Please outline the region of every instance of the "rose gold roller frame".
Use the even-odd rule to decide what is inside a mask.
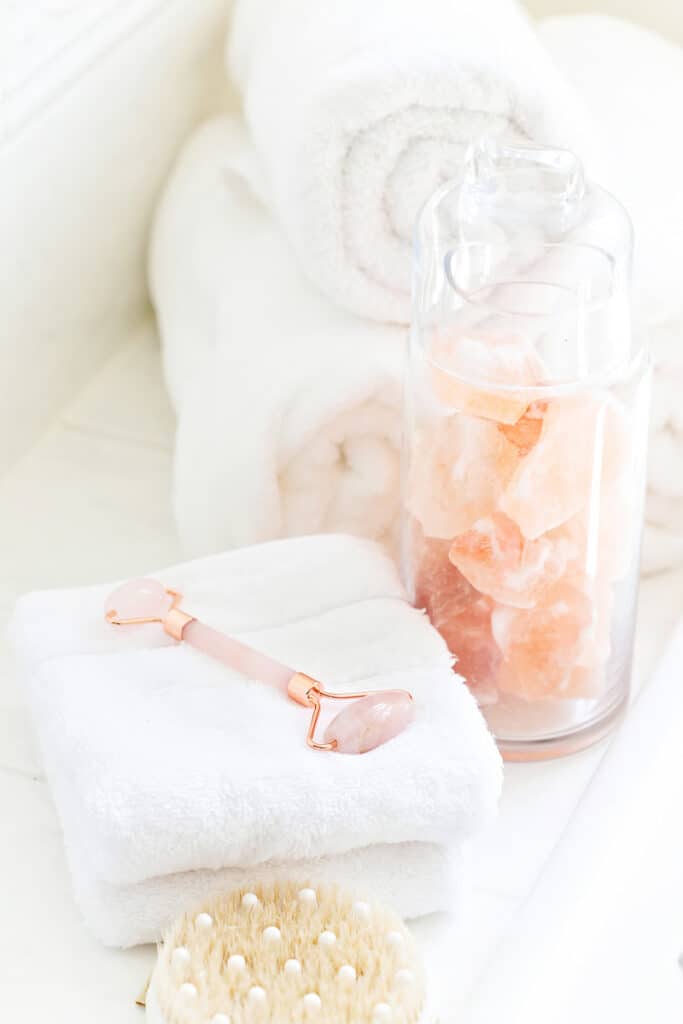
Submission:
[[[293,669],[202,623],[179,607],[183,595],[152,580],[138,580],[125,584],[112,593],[107,602],[124,606],[132,601],[134,609],[154,612],[123,616],[115,606],[106,607],[105,620],[114,626],[160,624],[167,635],[178,642],[183,641],[234,669],[282,689],[292,701],[312,711],[306,738],[307,745],[316,750],[362,753],[386,742],[404,729],[412,718],[413,695],[405,691],[365,691],[347,694],[330,692],[311,676]],[[320,741],[315,737],[324,699],[343,702],[366,700],[367,704],[353,714],[358,721],[359,732],[357,745],[347,736],[341,744],[336,738]],[[341,711],[329,725],[327,732],[348,713]]]

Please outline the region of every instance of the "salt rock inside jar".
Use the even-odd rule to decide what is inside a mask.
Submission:
[[[471,330],[452,330],[448,332],[437,332],[429,348],[429,357],[432,364],[432,387],[438,399],[448,407],[466,414],[484,417],[499,423],[511,425],[518,422],[529,404],[528,398],[514,390],[542,383],[546,375],[545,367],[534,347],[525,337],[512,335],[497,337]]]
[[[587,630],[593,619],[593,607],[589,596],[579,588],[560,581],[548,590],[535,608],[525,610],[497,606],[492,615],[493,634],[503,655],[497,682],[501,691],[526,700],[535,700],[547,697],[571,697],[572,675],[587,644]]]
[[[427,536],[448,539],[467,529],[478,519],[491,513],[519,463],[519,450],[502,435],[495,424],[488,420],[464,415],[455,415],[426,426],[415,448],[409,477],[407,503],[412,513],[420,522]]]
[[[622,407],[609,394],[549,399],[539,439],[517,468],[500,500],[500,509],[517,523],[526,538],[534,539],[567,521],[588,504],[594,491],[600,495],[600,489],[612,486],[624,471],[629,450],[627,425]]]
[[[569,542],[569,555],[566,572],[563,576],[563,582],[579,590],[589,598],[592,612],[590,624],[584,630],[582,650],[577,659],[577,667],[591,669],[604,665],[611,652],[613,619],[615,602],[613,585],[610,579],[599,567],[596,573],[591,565],[591,559],[587,558],[575,561],[575,549]],[[561,534],[570,532],[565,528],[560,528],[547,536],[555,538]]]
[[[531,541],[525,539],[516,524],[502,513],[497,512],[476,522],[473,527],[454,538],[449,550],[449,559],[475,588],[500,603],[519,608],[531,608],[547,588],[561,577],[566,567],[570,545],[561,537],[554,540],[544,537]]]
[[[491,625],[492,601],[479,593],[451,563],[448,558],[449,542],[419,535],[416,541],[415,605],[424,607],[434,627],[440,632],[450,651],[457,659],[455,669],[465,680],[481,705],[497,701],[495,678],[502,656],[494,640]]]
[[[527,455],[538,441],[541,434],[545,412],[547,408],[547,402],[541,401],[533,401],[525,410],[523,414],[517,422],[511,425],[507,425],[503,423],[498,423],[498,429],[510,444],[514,445],[521,456]]]

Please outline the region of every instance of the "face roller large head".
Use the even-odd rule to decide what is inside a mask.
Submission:
[[[333,750],[342,753],[363,753],[373,749],[393,738],[407,727],[413,716],[413,698],[409,692],[402,690],[389,690],[343,694],[329,692],[315,679],[270,658],[199,621],[178,607],[182,596],[152,579],[137,579],[122,585],[110,594],[105,604],[105,616],[108,622],[116,626],[156,623],[176,641],[183,641],[244,675],[278,688],[291,699],[312,712],[306,740],[309,746],[319,750]],[[323,699],[350,703],[327,724],[322,743],[315,739]]]

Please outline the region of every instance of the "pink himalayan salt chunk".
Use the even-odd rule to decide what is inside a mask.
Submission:
[[[526,540],[515,523],[500,512],[477,521],[472,528],[455,537],[449,550],[449,559],[475,588],[500,603],[519,608],[531,608],[547,588],[561,577],[566,565],[569,544],[560,539],[552,541],[545,536],[533,541]]]
[[[545,697],[571,697],[572,675],[585,648],[587,628],[592,624],[593,609],[591,600],[582,590],[564,582],[559,582],[549,589],[535,608],[527,610],[498,607],[493,611],[492,622],[494,635],[503,654],[503,661],[497,679],[500,690],[525,700],[535,700]]]
[[[327,726],[324,736],[325,743],[334,743],[336,751],[340,753],[358,754],[367,752],[389,741],[407,728],[414,716],[414,703],[410,694],[402,690],[386,690],[368,694],[364,697],[349,703]]]
[[[478,519],[491,513],[518,465],[520,458],[518,449],[507,441],[491,421],[458,415],[438,420],[431,430],[426,430],[416,446],[408,486],[408,507],[420,522],[426,535],[447,540],[467,529]]]
[[[492,602],[473,587],[448,559],[449,542],[428,537],[418,537],[416,544],[416,564],[415,602],[418,607],[424,607],[432,623],[441,634],[450,651],[457,659],[455,669],[465,680],[481,705],[497,701],[495,678],[502,657],[494,641],[491,626]]]
[[[515,392],[515,388],[524,388],[542,383],[546,374],[543,362],[531,343],[525,337],[512,335],[502,338],[461,331],[452,331],[448,333],[437,333],[430,349],[433,390],[439,400],[450,408],[470,415],[481,416],[500,423],[513,425],[518,422],[529,404],[523,393]]]
[[[578,564],[570,560],[563,578],[563,582],[581,591],[590,600],[591,614],[590,624],[586,626],[583,635],[582,649],[577,659],[577,669],[587,669],[594,675],[593,670],[603,667],[609,658],[612,648],[612,631],[614,607],[614,592],[612,583],[604,574],[594,575],[586,569],[585,564]],[[582,673],[576,673],[578,678]],[[554,535],[560,531],[553,531]]]
[[[116,612],[117,617],[122,619],[137,618],[165,618],[172,604],[172,598],[167,592],[161,583],[151,578],[139,578],[128,581],[116,588],[107,598],[105,604],[105,614]]]
[[[523,534],[529,539],[534,539],[565,522],[587,505],[596,489],[610,487],[624,471],[629,449],[627,427],[623,410],[615,400],[605,394],[578,398],[556,398],[549,401],[539,439],[527,456],[521,462],[500,499],[500,509],[518,524]]]
[[[512,425],[498,424],[498,429],[510,444],[515,445],[521,457],[527,455],[539,440],[543,424],[543,419],[547,406],[547,402],[541,401],[535,401],[529,405],[518,421]]]

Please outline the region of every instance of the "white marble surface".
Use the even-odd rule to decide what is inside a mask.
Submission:
[[[0,535],[0,617],[6,618],[16,594],[31,588],[85,583],[149,570],[181,557],[168,508],[173,419],[161,386],[154,334],[148,328],[122,348],[22,461],[0,483],[1,530]],[[3,809],[0,848],[3,924],[0,934],[4,1010],[12,1024],[48,1021],[52,1024],[139,1024],[144,1016],[134,1003],[153,961],[153,950],[145,948],[124,952],[103,949],[84,929],[72,900],[58,826],[8,652],[3,646],[0,653],[0,801]],[[442,1020],[468,1021],[461,1009],[466,993],[490,956],[500,935],[528,894],[604,753],[602,746],[570,758],[546,764],[508,766],[500,817],[495,827],[478,841],[474,852],[474,885],[467,905],[456,919],[439,918],[418,926],[432,970]],[[645,686],[654,662],[683,607],[683,570],[644,580],[637,643],[636,681]]]

